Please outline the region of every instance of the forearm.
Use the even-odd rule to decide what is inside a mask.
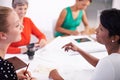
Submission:
[[[56,28],[56,31],[63,33],[65,35],[78,35],[80,33],[78,31],[74,30],[70,30],[59,27],[60,28]]]
[[[90,54],[78,49],[79,54],[81,54],[89,63],[95,67],[96,67],[97,63],[98,63],[99,59],[91,55]]]
[[[61,27],[57,27],[56,30],[57,31],[65,34],[69,34],[70,36],[70,30],[65,29]]]
[[[9,47],[7,51],[7,53],[12,54],[20,54],[21,53],[21,49],[17,47]]]

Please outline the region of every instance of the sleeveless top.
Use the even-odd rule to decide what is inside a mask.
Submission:
[[[66,8],[67,13],[64,21],[62,25],[62,27],[69,30],[74,30],[72,31],[76,30],[76,29],[80,24],[82,20],[83,11],[81,10],[80,10],[78,15],[76,19],[73,18],[71,8],[69,7]],[[63,36],[66,35],[60,32],[56,32],[55,35],[55,37],[59,36]]]
[[[18,80],[17,75],[15,71],[14,66],[13,67],[12,63],[8,62],[9,61],[2,59],[0,56],[0,80]]]

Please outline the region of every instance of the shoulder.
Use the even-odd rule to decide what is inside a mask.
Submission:
[[[13,64],[8,61],[3,59],[0,57],[0,72],[1,70],[4,71],[10,71],[14,70],[14,68]]]
[[[30,20],[32,19],[28,17],[24,17],[24,19]]]
[[[110,55],[104,58],[99,61],[96,67],[95,72],[92,78],[94,78],[91,80],[116,80],[114,78],[116,77],[117,73],[120,73],[119,70],[120,72],[119,66],[120,68],[120,63],[119,65],[120,61],[120,53],[118,58],[117,56],[119,55],[113,54],[111,55]],[[109,78],[108,76],[109,74]]]
[[[9,61],[2,59],[0,56],[0,80],[8,80],[8,79],[11,80],[17,80],[17,76],[15,70],[15,69],[12,63],[8,62]],[[1,78],[2,78],[3,79],[1,79]]]
[[[24,21],[32,21],[31,18],[28,17],[24,17]]]
[[[104,58],[99,61],[96,67],[98,69],[104,69],[104,72],[106,70],[113,71],[117,68],[115,67],[118,66],[120,67],[120,63],[119,65],[120,61],[120,54],[114,54],[110,55]]]
[[[8,62],[10,61],[5,60],[0,57],[0,67],[4,67],[13,66],[12,63]]]
[[[61,13],[65,14],[67,12],[67,8],[63,8],[65,9],[62,9]]]
[[[67,11],[65,7],[64,10],[63,8],[60,14],[60,16],[66,16],[67,12]]]
[[[83,15],[87,13],[86,12],[85,10],[81,10],[81,11]]]
[[[62,13],[66,13],[69,9],[70,11],[70,7],[65,7],[67,8],[63,8],[61,12]]]

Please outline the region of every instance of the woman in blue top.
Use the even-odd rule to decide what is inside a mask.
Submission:
[[[85,29],[82,34],[85,33],[85,34],[88,33],[89,29],[89,27],[85,11],[84,11],[87,7],[92,1],[93,0],[76,0],[76,1],[75,5],[68,7],[62,10],[61,14],[60,15],[56,24],[55,31],[56,29],[55,37],[59,36],[72,35],[77,35],[81,33],[77,31],[76,29],[80,24],[82,20],[85,27]]]

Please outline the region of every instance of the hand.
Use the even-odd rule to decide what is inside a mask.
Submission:
[[[86,35],[95,34],[96,30],[95,28],[91,28],[87,29],[83,31],[81,31],[82,36],[83,35]]]
[[[71,35],[79,35],[80,33],[80,32],[76,30],[77,31],[71,31]]]
[[[49,75],[49,78],[52,78],[54,80],[64,80],[59,74],[57,70],[55,69],[51,71]]]
[[[26,78],[31,77],[31,75],[29,71],[26,72],[26,70],[22,70],[17,73],[18,79],[22,80],[23,79],[28,79]],[[27,76],[28,75],[30,76]]]
[[[78,51],[80,49],[72,43],[69,43],[65,45],[61,48],[65,48],[65,51],[73,50],[74,51]]]
[[[24,80],[37,80],[37,79],[33,77],[30,77],[28,78]]]
[[[23,53],[27,52],[28,48],[26,47],[22,47],[21,49],[21,53]]]
[[[44,39],[41,39],[39,43],[34,45],[36,46],[34,47],[40,47],[40,48],[44,47],[47,43],[48,42]]]
[[[81,35],[88,35],[89,33],[85,31],[81,31],[81,33],[80,31]]]
[[[38,80],[36,78],[32,77],[31,78],[31,74],[28,70],[26,73],[26,70],[21,70],[21,71],[17,73],[17,76],[19,80]]]

